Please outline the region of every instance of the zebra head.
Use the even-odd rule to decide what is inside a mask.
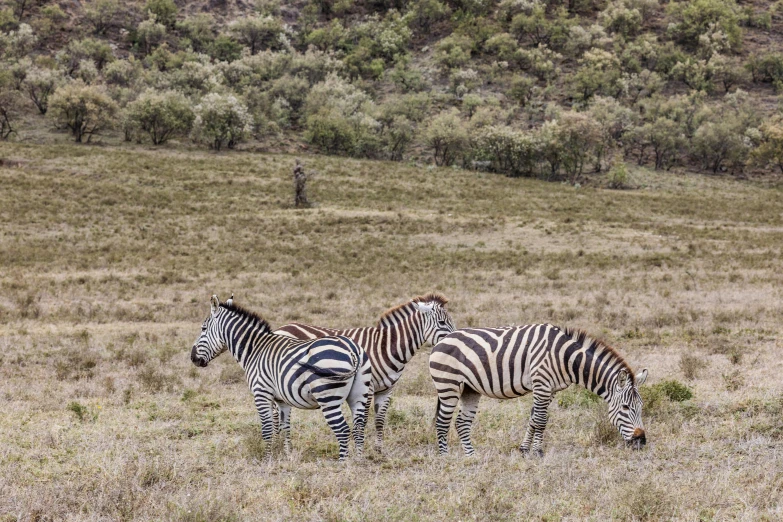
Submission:
[[[214,294],[211,298],[211,311],[207,318],[203,321],[201,333],[192,347],[191,360],[196,366],[202,367],[206,367],[210,361],[226,350],[227,346],[219,327],[217,317],[221,309],[219,299]]]
[[[447,302],[444,298],[437,297],[426,301],[414,301],[414,304],[418,311],[424,318],[423,329],[425,340],[429,341],[433,346],[439,342],[446,336],[452,333],[455,329],[453,321],[445,306]]]
[[[642,409],[642,401],[638,389],[646,380],[648,373],[646,369],[642,370],[635,378],[631,377],[626,369],[621,369],[617,374],[613,388],[613,392],[609,401],[609,414],[610,420],[618,429],[627,445],[635,449],[641,449],[646,443],[646,437],[641,417]]]

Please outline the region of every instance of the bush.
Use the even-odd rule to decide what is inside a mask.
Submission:
[[[148,19],[140,23],[137,28],[136,33],[138,42],[144,53],[146,55],[150,54],[154,48],[161,44],[166,35],[166,26],[163,24],[158,22],[154,15]]]
[[[475,152],[478,159],[492,162],[492,170],[514,177],[521,176],[530,176],[534,174],[537,162],[537,142],[531,133],[515,130],[507,126],[486,126],[476,132],[474,138]]]
[[[675,380],[665,380],[650,387],[655,390],[656,390],[673,402],[683,402],[689,400],[693,397],[693,394],[689,387]]]
[[[619,159],[613,163],[607,173],[608,186],[612,189],[623,189],[628,188],[629,182],[629,174],[627,166],[623,160]]]
[[[88,142],[103,129],[112,125],[113,119],[118,109],[114,101],[106,94],[104,89],[94,86],[89,86],[80,81],[74,81],[59,88],[50,98],[48,114],[59,124],[68,128],[77,142],[81,143],[86,135]]]
[[[232,149],[251,131],[252,118],[248,112],[246,107],[236,96],[230,95],[226,96],[215,93],[210,93],[205,96],[195,108],[194,136],[198,141],[207,142],[214,150],[220,150],[225,146]]]
[[[519,38],[525,38],[534,46],[545,45],[555,49],[562,49],[568,41],[571,26],[576,25],[576,20],[568,17],[568,12],[565,8],[561,7],[556,10],[553,16],[547,16],[545,4],[536,3],[531,12],[518,14],[511,21],[510,30]]]
[[[241,18],[233,22],[229,25],[230,31],[239,42],[250,48],[251,55],[262,49],[278,50],[284,47],[283,42],[284,32],[281,20],[270,16],[263,17],[255,16]]]
[[[153,144],[158,145],[162,144],[172,137],[178,135],[185,135],[190,132],[195,117],[189,102],[180,93],[172,91],[159,92],[155,90],[148,89],[127,106],[126,110],[128,123],[144,133],[148,134]]]
[[[187,39],[185,43],[189,43],[194,52],[206,52],[209,48],[215,38],[215,19],[210,13],[199,13],[186,19],[178,24],[178,29],[184,34]]]
[[[118,0],[94,0],[85,7],[84,17],[93,27],[95,34],[103,34],[116,23],[116,19],[120,9],[120,5]]]
[[[468,143],[468,134],[466,126],[459,117],[459,110],[453,109],[442,112],[433,118],[424,133],[424,138],[427,144],[432,150],[435,164],[439,166],[452,165],[463,152]]]
[[[669,25],[669,32],[682,43],[687,45],[696,46],[699,42],[700,37],[710,31],[717,29],[722,32],[733,50],[738,50],[742,42],[742,31],[739,25],[739,8],[734,0],[695,0],[684,2],[671,2],[666,9],[675,22]]]
[[[139,71],[139,63],[131,57],[127,60],[116,60],[105,67],[103,72],[106,83],[127,87],[138,77]]]
[[[242,51],[242,45],[232,37],[228,35],[223,34],[214,39],[210,47],[209,54],[212,58],[218,61],[232,62],[240,58]]]
[[[29,24],[21,23],[18,28],[7,33],[0,33],[0,45],[5,56],[16,59],[20,59],[27,56],[31,53],[37,42],[37,38]]]
[[[770,53],[760,56],[751,56],[746,66],[751,73],[754,82],[765,82],[774,83],[783,81],[783,53]]]
[[[153,14],[156,20],[165,26],[173,28],[176,21],[177,7],[174,0],[147,0],[145,7],[145,11]]]
[[[434,58],[437,63],[443,67],[448,69],[453,68],[458,68],[466,64],[470,59],[474,42],[467,36],[453,34],[445,38],[436,44]]]
[[[520,48],[517,52],[515,58],[522,67],[528,70],[540,80],[550,81],[555,79],[559,73],[559,69],[558,65],[563,57],[558,53],[550,49],[545,45],[541,45],[531,49],[524,49]]]
[[[30,69],[23,82],[23,88],[37,108],[41,114],[46,114],[49,102],[49,98],[55,91],[57,87],[62,80],[62,75],[56,71],[49,69],[43,69],[35,67]]]
[[[19,109],[20,103],[17,91],[4,88],[0,88],[0,139],[5,140],[15,131],[13,126],[19,115]]]
[[[451,9],[444,3],[437,0],[420,0],[415,2],[410,2],[410,7],[408,12],[410,16],[411,23],[421,29],[428,29],[434,24],[448,18]]]
[[[703,359],[697,356],[689,354],[683,354],[680,359],[679,366],[686,379],[691,380],[695,378],[700,370],[704,369],[707,365],[707,362]]]
[[[618,87],[621,76],[619,59],[612,53],[598,49],[593,49],[586,52],[580,61],[581,67],[574,75],[573,79],[575,94],[577,98],[587,101],[596,94],[615,96],[620,93]]]
[[[760,144],[753,154],[755,160],[763,167],[770,165],[777,166],[783,174],[783,116],[776,114],[760,126]]]
[[[637,9],[627,7],[622,0],[613,0],[599,16],[599,20],[604,27],[611,32],[619,34],[626,38],[635,35],[640,30],[643,20],[641,12]]]
[[[586,164],[594,155],[596,146],[601,142],[601,128],[588,114],[569,111],[564,113],[555,121],[546,122],[543,129],[546,142],[551,144],[553,150],[559,149],[559,157],[558,162],[569,177],[571,182],[575,184],[583,172]]]

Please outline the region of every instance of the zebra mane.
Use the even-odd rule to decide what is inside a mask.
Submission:
[[[248,310],[236,304],[232,300],[231,303],[227,302],[220,304],[220,307],[244,317],[254,321],[256,326],[265,328],[271,331],[271,327],[266,320],[256,313]]]
[[[430,293],[412,298],[411,300],[391,308],[382,313],[379,319],[379,326],[381,321],[387,318],[403,308],[414,302],[419,302],[423,303],[428,302],[434,302],[442,306],[446,306],[448,299],[439,293]]]
[[[605,351],[611,353],[620,365],[623,368],[627,371],[631,382],[635,384],[635,375],[633,370],[621,354],[615,349],[606,343],[604,340],[591,337],[583,330],[570,328],[565,328],[564,331],[567,336],[571,337],[572,340],[583,346],[587,340],[590,344],[584,348],[593,351],[600,347]]]

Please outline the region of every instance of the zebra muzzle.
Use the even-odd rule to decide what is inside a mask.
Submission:
[[[637,450],[641,448],[646,445],[646,435],[643,429],[636,428],[631,439],[627,441],[627,445]]]

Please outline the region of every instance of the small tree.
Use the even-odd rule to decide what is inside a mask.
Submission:
[[[69,129],[77,142],[81,143],[86,135],[88,142],[103,129],[111,126],[118,107],[101,87],[87,85],[80,81],[75,81],[60,88],[51,96],[48,113],[57,123]]]
[[[186,134],[190,131],[195,117],[189,102],[182,94],[174,91],[157,92],[149,88],[133,102],[129,103],[126,111],[128,124],[148,134],[153,144],[158,145],[162,144],[175,135]]]
[[[236,97],[232,95],[227,96],[216,93],[210,93],[205,96],[195,108],[195,116],[193,133],[196,140],[209,143],[210,147],[219,150],[224,146],[232,148],[250,132],[253,121],[245,105]]]
[[[19,99],[18,91],[11,90],[3,87],[0,91],[0,139],[5,140],[15,131],[13,127],[14,120],[18,117]]]
[[[264,17],[256,16],[252,16],[238,19],[230,24],[231,32],[238,41],[250,48],[251,55],[262,49],[269,49],[276,50],[282,47],[280,37],[283,33],[283,27],[280,20],[269,16]]]
[[[153,14],[158,22],[168,27],[173,28],[176,21],[177,7],[173,0],[147,0],[145,7],[146,11]]]
[[[103,34],[115,24],[120,7],[118,0],[94,0],[85,7],[85,19],[92,25],[95,34]]]
[[[452,165],[468,144],[468,135],[466,125],[460,120],[458,109],[454,108],[449,111],[445,111],[434,117],[424,132],[424,136],[428,146],[432,149],[436,166]]]
[[[154,15],[148,19],[140,23],[137,28],[137,36],[139,43],[143,50],[145,55],[151,53],[153,49],[159,45],[165,37],[166,33],[166,26],[163,24],[158,22]]]
[[[23,88],[42,115],[47,113],[49,102],[49,98],[55,91],[62,79],[62,75],[56,71],[49,69],[41,69],[34,66],[28,73],[23,82]]]
[[[754,151],[753,156],[761,166],[776,165],[783,174],[783,116],[777,114],[762,124],[760,128],[761,140],[758,148]]]

